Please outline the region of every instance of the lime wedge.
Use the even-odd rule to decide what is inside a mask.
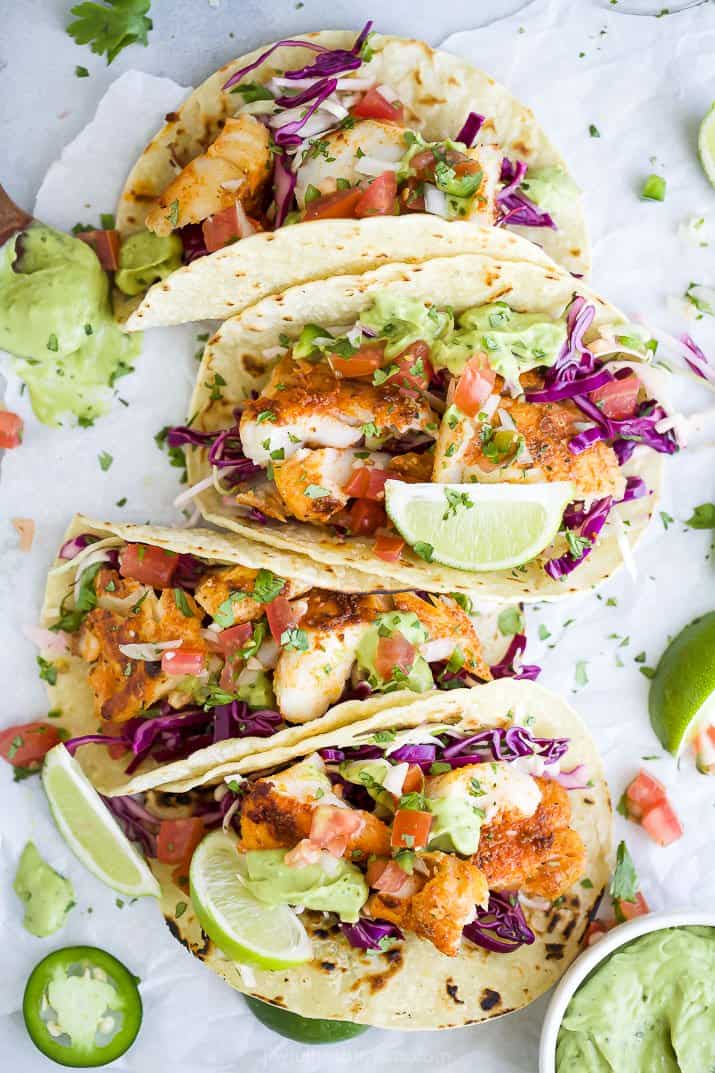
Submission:
[[[652,727],[665,749],[677,755],[687,737],[690,727],[710,713],[715,724],[715,705],[708,704],[715,691],[715,610],[693,621],[678,634],[662,655],[651,682],[649,694],[649,710]]]
[[[698,148],[702,166],[711,184],[715,188],[715,101],[700,124],[698,140]]]
[[[389,480],[385,484],[386,511],[402,537],[423,558],[459,569],[473,571],[500,570],[518,566],[534,558],[552,542],[561,524],[564,508],[575,497],[572,482],[560,482],[525,484],[411,484]]]
[[[304,1044],[323,1044],[343,1042],[367,1031],[368,1026],[350,1022],[308,1018],[246,995],[246,1002],[256,1018],[273,1031],[285,1037]]]
[[[200,844],[193,856],[190,871],[191,898],[198,918],[205,932],[228,957],[244,964],[269,969],[281,969],[309,961],[312,956],[311,940],[295,912],[286,905],[268,906],[256,900],[247,890],[239,877],[239,856],[235,841],[220,830],[207,836]]]
[[[159,885],[145,861],[124,834],[79,765],[60,742],[46,754],[42,775],[43,784],[56,825],[72,851],[86,868],[114,890],[132,897],[148,895],[160,897]]]

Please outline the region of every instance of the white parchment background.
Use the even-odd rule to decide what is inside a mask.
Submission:
[[[518,14],[476,31],[455,34],[443,44],[493,73],[533,108],[566,157],[584,189],[593,240],[595,285],[622,308],[672,332],[691,331],[705,351],[715,356],[715,320],[693,321],[677,301],[691,281],[715,285],[714,240],[702,249],[686,244],[677,232],[682,221],[702,215],[715,237],[715,193],[703,177],[696,158],[697,123],[715,97],[715,9],[710,5],[659,19],[622,16],[604,4],[537,1]],[[176,945],[149,902],[123,906],[75,862],[54,830],[37,779],[14,785],[8,767],[0,764],[0,1044],[7,1069],[35,1073],[54,1068],[29,1045],[19,1012],[25,979],[34,964],[51,949],[74,942],[95,943],[114,952],[142,978],[145,1024],[135,1048],[114,1066],[125,1073],[214,1073],[242,1069],[347,1070],[358,1063],[371,1067],[526,1073],[534,1072],[544,1000],[502,1022],[443,1035],[372,1032],[350,1043],[321,1050],[300,1047],[263,1030],[233,993]],[[663,510],[674,519],[667,528],[656,518],[638,555],[638,583],[623,573],[595,596],[529,612],[529,661],[543,664],[542,682],[570,699],[587,720],[604,756],[615,799],[647,755],[649,768],[667,783],[685,826],[685,838],[667,849],[656,848],[639,830],[618,818],[618,835],[627,837],[652,908],[714,904],[715,872],[712,866],[715,782],[664,756],[648,725],[646,681],[633,658],[642,651],[653,665],[670,635],[715,604],[715,566],[709,556],[710,534],[688,530],[683,524],[695,504],[715,498],[713,446],[696,447],[669,463]],[[172,506],[177,475],[153,443],[154,432],[183,418],[194,374],[197,326],[148,333],[135,374],[117,383],[121,402],[91,430],[55,431],[37,424],[11,378],[6,404],[26,417],[25,442],[3,459],[0,492],[0,641],[4,670],[0,726],[42,716],[47,708],[31,647],[20,628],[36,620],[48,563],[72,512],[173,524],[182,520]],[[112,209],[125,173],[163,117],[186,93],[168,80],[127,71],[109,90],[93,122],[52,166],[38,196],[35,215],[61,228]],[[20,928],[21,909],[10,888],[17,858],[28,837],[74,883],[78,902],[63,932],[48,940],[36,940]],[[641,202],[637,195],[644,176],[654,170],[669,181],[665,204]],[[9,518],[34,517],[38,532],[31,554],[20,554]],[[713,400],[695,387],[683,391],[687,410],[705,409]],[[576,686],[576,662],[587,661],[588,685]],[[111,468],[103,473],[96,457],[104,450],[114,456]],[[551,634],[544,642],[537,635],[541,622]],[[589,137],[589,124],[597,126],[601,138]]]

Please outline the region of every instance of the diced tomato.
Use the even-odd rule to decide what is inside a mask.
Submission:
[[[243,648],[252,636],[252,625],[249,621],[225,629],[216,635],[216,644],[218,649],[227,659],[231,657],[239,650]]]
[[[395,630],[389,637],[379,637],[375,658],[375,668],[381,679],[389,681],[392,677],[394,669],[398,669],[407,675],[415,662],[416,649],[404,636],[399,630]]]
[[[357,810],[330,805],[319,805],[313,813],[310,832],[310,841],[321,849],[325,849],[335,857],[341,857],[345,852],[350,838],[358,834],[365,825],[365,819]]]
[[[402,889],[411,877],[402,869],[398,863],[392,860],[387,861],[384,859],[378,858],[368,864],[367,881],[370,886],[383,893],[396,894]]]
[[[385,526],[387,521],[384,506],[380,503],[367,499],[356,499],[351,508],[349,525],[350,531],[353,535],[371,535],[379,528]]]
[[[339,376],[356,379],[357,378],[372,376],[374,372],[384,364],[384,348],[378,344],[365,344],[354,354],[347,358],[334,354],[329,355],[329,361],[335,373]]]
[[[650,911],[649,907],[642,893],[638,891],[633,901],[627,901],[619,899],[614,901],[614,906],[616,913],[617,919],[621,922],[635,918],[639,916],[648,914]]]
[[[363,194],[363,190],[357,186],[346,190],[337,190],[332,193],[316,198],[306,205],[303,215],[303,221],[309,221],[321,219],[353,218],[355,214],[355,208]]]
[[[641,383],[637,376],[633,373],[622,378],[617,377],[592,392],[590,398],[602,411],[607,418],[615,420],[622,420],[634,416]]]
[[[193,817],[170,820],[163,820],[158,833],[157,842],[157,859],[161,862],[178,866],[184,870],[188,870],[192,855],[204,836],[204,823],[200,817]]]
[[[405,109],[401,103],[388,101],[379,91],[376,87],[371,87],[363,96],[350,110],[353,115],[362,118],[402,122]]]
[[[128,544],[120,555],[119,573],[123,576],[153,587],[161,589],[170,587],[179,560],[177,555],[154,546],[141,544]]]
[[[161,662],[162,673],[173,676],[198,675],[205,669],[205,652],[189,648],[181,647],[177,649],[163,651]]]
[[[433,817],[432,813],[408,809],[398,809],[394,818],[391,836],[391,844],[393,848],[421,849],[427,846]]]
[[[296,627],[297,623],[295,615],[289,601],[285,596],[280,595],[266,605],[266,613],[271,634],[277,644],[281,644],[281,639],[285,631]]]
[[[119,267],[120,236],[118,230],[91,230],[78,233],[77,237],[93,248],[103,269],[110,271],[116,271]]]
[[[394,171],[386,171],[371,182],[354,207],[354,215],[358,218],[386,215],[395,215],[396,211],[397,179]]]
[[[493,391],[496,376],[495,372],[491,367],[485,354],[479,352],[467,363],[458,381],[454,397],[454,403],[460,411],[469,417],[476,417],[484,403]]]
[[[602,938],[613,926],[614,922],[607,922],[599,920],[592,920],[589,924],[584,937],[584,942],[585,946],[591,946]]]
[[[390,479],[391,475],[388,470],[384,470],[374,466],[359,466],[353,472],[344,490],[348,496],[362,499],[375,500],[384,500],[384,487],[386,480]]]
[[[263,229],[259,221],[240,212],[236,202],[225,209],[207,218],[202,225],[202,232],[206,248],[210,253],[220,249],[237,240]]]
[[[667,797],[664,785],[657,779],[642,769],[625,790],[626,801],[629,818],[640,821],[647,812],[656,806],[665,802]]]
[[[645,813],[641,821],[641,825],[652,838],[661,846],[666,846],[679,839],[683,833],[682,826],[670,803],[666,800]]]
[[[10,727],[0,732],[0,755],[12,765],[19,768],[39,768],[46,753],[61,740],[59,728],[48,722],[37,721],[30,723]]]
[[[438,155],[430,149],[425,149],[413,155],[409,163],[411,171],[414,172],[415,178],[420,181],[431,181],[434,176],[435,167],[439,159]]]
[[[22,441],[23,425],[23,420],[20,416],[13,412],[8,410],[0,410],[0,448],[5,449],[12,449],[20,445]]]
[[[394,361],[398,367],[398,371],[388,378],[390,383],[396,384],[401,387],[414,388],[422,391],[426,390],[434,374],[434,370],[430,360],[430,348],[424,341],[417,341],[396,357]]]
[[[405,546],[405,541],[400,537],[396,535],[386,533],[382,533],[377,535],[374,543],[373,550],[376,556],[387,562],[398,562]]]
[[[415,764],[410,764],[402,787],[402,793],[405,794],[415,792],[422,792],[424,784],[424,775],[419,765]]]

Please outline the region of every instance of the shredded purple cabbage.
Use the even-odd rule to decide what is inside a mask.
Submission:
[[[492,677],[496,679],[511,677],[517,680],[535,680],[541,672],[541,668],[537,665],[526,665],[521,663],[521,657],[526,647],[526,635],[517,632],[513,637],[508,649],[500,662],[490,667]]]
[[[667,416],[663,407],[653,400],[647,400],[639,405],[635,417],[618,420],[608,418],[598,406],[585,396],[576,395],[573,402],[595,423],[593,428],[586,430],[570,440],[568,445],[571,452],[576,455],[599,440],[613,441],[613,447],[621,464],[631,456],[636,445],[640,443],[660,453],[675,454],[679,448],[672,429],[665,432],[658,432],[655,426]],[[622,445],[629,442],[634,445],[630,448]]]
[[[291,208],[297,177],[291,168],[286,153],[279,153],[275,157],[273,181],[274,191],[274,199],[276,207],[275,228],[282,226]]]
[[[403,940],[404,936],[397,926],[389,922],[361,917],[357,923],[340,925],[343,934],[347,939],[351,946],[365,950],[382,950],[384,940],[389,939]]]
[[[545,571],[553,580],[559,580],[572,572],[590,553],[607,519],[613,504],[612,497],[608,496],[595,501],[587,512],[583,509],[583,504],[571,504],[564,513],[564,523],[565,527],[591,543],[583,546],[580,556],[576,557],[570,550],[561,556],[549,560],[545,565]]]
[[[219,434],[218,432],[206,432],[195,429],[189,426],[176,426],[168,429],[167,434],[166,441],[169,447],[180,447],[184,446],[205,447],[210,447]]]
[[[527,174],[527,166],[522,160],[515,163],[504,157],[502,161],[500,180],[506,184],[497,194],[497,200],[501,215],[496,226],[508,224],[521,226],[557,229],[555,222],[549,213],[544,212],[519,189]]]
[[[205,563],[192,554],[188,553],[179,553],[178,558],[178,563],[172,579],[173,586],[190,592],[194,591],[201,578],[205,575],[207,568]]]
[[[599,388],[614,379],[613,375],[605,366],[592,372],[581,377],[571,380],[564,378],[559,382],[539,390],[525,393],[526,402],[539,403],[556,402],[565,399],[572,398],[577,395],[587,394]]]
[[[468,147],[472,147],[474,140],[479,132],[484,121],[485,117],[471,110],[460,131],[456,135],[455,141],[465,144]]]
[[[92,743],[107,746],[121,742],[134,754],[125,770],[127,774],[133,773],[148,756],[161,763],[182,759],[221,740],[244,737],[269,737],[282,726],[282,718],[278,712],[270,710],[251,711],[245,702],[237,701],[205,711],[201,708],[193,707],[176,712],[164,701],[159,708],[159,715],[147,718],[136,717],[124,723],[118,738],[99,734],[86,735],[71,739],[64,744],[73,756],[80,746]]]
[[[87,533],[83,533],[67,540],[61,547],[59,551],[59,558],[66,560],[70,560],[75,557],[88,546],[98,541],[99,537],[95,535]]]
[[[683,334],[680,338],[686,349],[684,355],[684,359],[693,372],[701,378],[711,383],[715,383],[715,370],[702,350],[695,342],[689,334]]]
[[[157,854],[156,838],[158,829],[161,821],[151,814],[137,798],[130,796],[102,797],[102,801],[118,823],[129,840],[138,844],[146,857],[155,859]]]
[[[202,227],[201,223],[189,224],[177,230],[183,246],[183,261],[186,265],[200,258],[209,254],[205,244]]]
[[[625,491],[623,497],[616,503],[625,503],[645,496],[650,494],[643,478],[636,476],[631,476],[627,478]]]
[[[278,48],[287,47],[305,48],[318,54],[317,60],[312,64],[296,70],[285,72],[285,78],[296,79],[307,77],[323,77],[345,71],[353,70],[361,67],[360,53],[374,22],[369,19],[356,39],[351,50],[331,49],[310,41],[286,39],[277,42],[264,52],[251,64],[236,71],[222,87],[222,91],[227,91],[239,82],[244,76],[263,64]]]
[[[591,325],[595,316],[595,306],[587,302],[583,296],[576,295],[569,306],[566,319],[567,336],[563,346],[553,366],[548,369],[545,376],[545,388],[558,388],[565,383],[569,383],[596,372],[600,365],[588,349],[584,341],[584,335]]]
[[[463,936],[471,942],[492,952],[501,953],[511,952],[524,945],[531,945],[535,940],[535,935],[527,924],[517,894],[512,892],[495,892],[491,891],[487,910],[478,906],[475,920],[463,929]]]

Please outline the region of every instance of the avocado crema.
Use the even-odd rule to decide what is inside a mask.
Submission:
[[[0,348],[15,355],[14,370],[28,385],[33,409],[40,420],[49,425],[60,425],[65,414],[74,414],[80,423],[88,424],[107,410],[116,379],[132,371],[131,362],[140,354],[141,336],[124,334],[113,320],[109,297],[109,280],[94,252],[85,242],[37,222],[12,236],[0,250]]]
[[[394,668],[390,679],[384,679],[376,668],[376,658],[380,637],[389,637],[398,632],[414,647],[429,640],[429,633],[413,612],[390,612],[377,614],[375,622],[360,642],[356,653],[358,665],[367,673],[367,680],[373,689],[383,692],[387,692],[399,689],[409,689],[415,692],[424,692],[433,687],[434,682],[430,666],[421,655],[416,655],[412,665],[406,673],[399,673],[399,668]]]
[[[385,354],[389,360],[419,340],[426,342],[431,348],[430,361],[435,368],[445,367],[457,377],[476,352],[485,352],[492,368],[509,383],[515,383],[521,374],[533,368],[553,365],[566,339],[567,331],[565,318],[553,319],[543,313],[524,313],[513,310],[506,302],[498,301],[465,310],[455,320],[451,312],[428,306],[420,300],[384,292],[376,295],[370,308],[361,315],[360,323],[375,332],[376,336],[386,341]]]
[[[612,955],[592,973],[573,996],[562,1021],[557,1044],[556,1073],[640,1073],[653,1070],[662,1073],[704,1073],[715,1068],[715,928],[692,926],[660,930],[640,937]]]
[[[18,897],[25,903],[25,913],[23,923],[26,930],[37,937],[45,937],[53,934],[63,926],[67,915],[75,904],[73,887],[70,881],[59,874],[45,862],[33,842],[28,842],[21,855],[14,880],[13,888]]]
[[[368,888],[362,872],[347,860],[333,858],[316,863],[296,866],[285,864],[286,850],[255,850],[245,853],[241,859],[241,875],[246,888],[257,899],[269,905],[285,904],[336,913],[343,922],[354,923],[359,919],[359,911],[368,898]]]
[[[161,281],[181,266],[183,247],[179,235],[158,236],[146,229],[129,236],[123,241],[119,254],[119,268],[114,277],[115,284],[125,295],[132,296],[141,294],[155,283]]]

